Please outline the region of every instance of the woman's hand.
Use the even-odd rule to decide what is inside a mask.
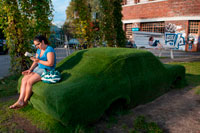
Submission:
[[[24,75],[26,75],[31,73],[31,71],[30,70],[26,70],[21,73]]]
[[[29,58],[34,62],[37,63],[39,62],[39,59],[34,57]]]

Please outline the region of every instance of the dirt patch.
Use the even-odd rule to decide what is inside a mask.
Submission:
[[[175,133],[200,133],[200,96],[196,94],[194,89],[190,89],[193,87],[186,87],[186,88],[179,90],[173,90],[167,93],[153,101],[144,105],[137,106],[137,107],[131,110],[131,112],[127,115],[121,116],[117,118],[118,122],[112,126],[113,127],[108,128],[106,123],[102,122],[98,123],[96,126],[96,132],[112,133],[116,133],[129,132],[121,125],[125,125],[128,127],[127,129],[133,128],[133,121],[137,118],[135,117],[143,115],[150,121],[157,123],[163,130],[164,128],[164,132]]]
[[[16,123],[17,124],[17,128],[21,129],[26,132],[29,133],[45,133],[45,132],[37,128],[36,126],[32,125],[30,121],[24,118],[17,115],[13,116],[13,117],[12,121]]]
[[[2,103],[12,100],[18,100],[16,99],[20,96],[18,95],[12,95],[14,96],[9,96],[0,98],[0,102],[4,102]]]
[[[0,127],[0,132],[20,132],[37,133],[43,133],[45,132],[41,130],[36,127],[37,126],[32,125],[32,123],[30,121],[23,117],[19,116],[19,114],[15,113],[14,109],[13,112],[8,111],[9,105],[2,105],[4,106],[0,107],[0,110],[3,111],[4,116],[2,116],[0,116],[0,120],[1,118],[2,117],[5,119],[1,121],[0,122],[1,126]],[[4,103],[7,102],[12,101],[16,101],[19,95],[15,95],[13,96],[12,96],[0,98],[0,102]]]

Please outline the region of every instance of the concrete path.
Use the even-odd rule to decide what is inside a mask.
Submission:
[[[1,79],[6,76],[9,75],[10,61],[10,56],[8,55],[0,55],[0,79]]]

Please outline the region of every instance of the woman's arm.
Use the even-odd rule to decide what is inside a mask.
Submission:
[[[54,52],[50,52],[48,53],[47,54],[47,61],[45,61],[39,60],[38,63],[40,63],[46,66],[53,66],[54,64],[55,57],[54,56]]]
[[[32,60],[36,63],[38,63],[42,64],[46,66],[53,66],[54,65],[55,55],[54,57],[54,52],[50,52],[48,53],[47,54],[47,61],[40,60],[36,58],[32,57],[31,60]]]
[[[38,63],[34,61],[29,69],[31,72],[38,64]],[[37,52],[35,57],[38,57],[38,56]],[[32,57],[31,56],[31,58],[32,58]],[[36,59],[37,59],[38,58],[36,58]]]
[[[39,64],[35,62],[34,61],[29,69],[22,72],[23,75],[30,74],[34,68]],[[36,53],[36,57],[39,55],[37,55]],[[31,57],[31,58],[35,58],[35,57]],[[33,59],[31,59],[31,60],[32,60]]]

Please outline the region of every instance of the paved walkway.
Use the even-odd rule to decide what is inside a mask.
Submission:
[[[172,62],[189,62],[196,61],[200,61],[200,52],[191,52],[179,51],[175,50],[173,51],[174,59],[169,58],[171,57],[170,54],[170,50],[163,50],[161,55],[161,59],[160,59],[163,63]],[[159,50],[151,49],[144,49],[151,52],[156,56],[159,56],[160,52]]]
[[[8,55],[0,55],[0,79],[1,79],[6,76],[9,75],[10,60],[10,56]]]

